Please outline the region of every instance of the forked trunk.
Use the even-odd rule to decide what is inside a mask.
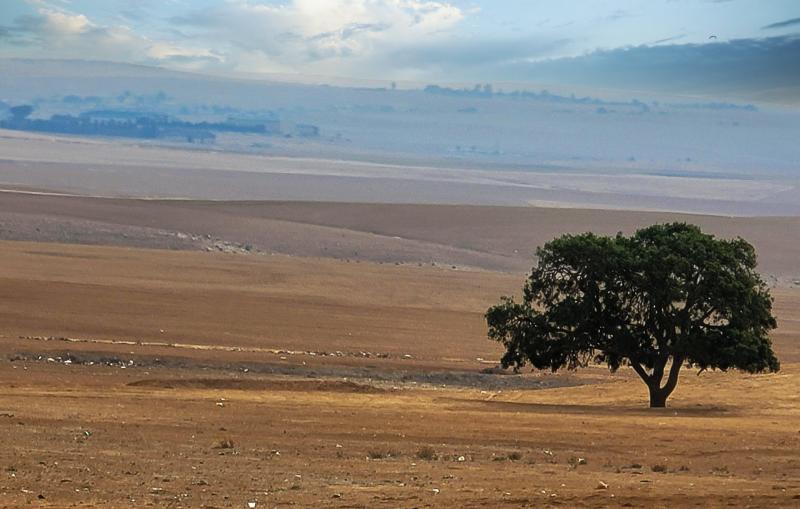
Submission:
[[[667,399],[669,394],[665,389],[657,387],[649,386],[650,408],[665,408]]]
[[[662,386],[661,383],[663,379],[666,360],[656,366],[651,374],[646,373],[644,367],[637,363],[632,364],[635,370],[647,385],[649,390],[650,408],[662,408],[666,407],[666,401],[672,393],[677,385],[679,373],[683,363],[683,357],[672,358],[672,364],[667,375],[667,382]]]

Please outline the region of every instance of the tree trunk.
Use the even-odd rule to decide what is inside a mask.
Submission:
[[[650,408],[665,408],[667,399],[669,394],[666,390],[661,388],[657,386],[649,386]]]
[[[647,374],[643,366],[636,362],[632,363],[633,368],[647,385],[649,390],[650,408],[665,408],[667,399],[672,393],[677,385],[680,370],[684,360],[682,356],[673,357],[672,361],[665,385],[662,388],[661,384],[663,377],[664,364],[656,366],[652,374]]]

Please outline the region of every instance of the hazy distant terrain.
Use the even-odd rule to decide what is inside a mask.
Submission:
[[[315,158],[295,158],[225,152],[201,147],[172,146],[168,148],[120,140],[110,141],[42,135],[0,130],[0,184],[7,187],[27,186],[40,190],[103,196],[229,200],[288,200],[344,202],[455,204],[574,207],[657,210],[733,215],[800,215],[796,181],[788,178],[762,178],[739,177],[717,178],[610,173],[582,171],[484,169],[386,164]]]
[[[291,135],[298,123],[319,126],[321,136],[313,139],[279,136],[217,135],[216,149],[279,155],[507,169],[573,171],[721,178],[733,176],[751,179],[798,179],[796,162],[800,159],[800,111],[767,105],[753,105],[711,97],[656,97],[651,94],[560,91],[503,89],[503,85],[480,84],[476,89],[440,86],[414,88],[326,86],[210,77],[140,66],[77,61],[0,60],[0,99],[9,105],[31,103],[35,109],[32,117],[47,118],[53,114],[74,114],[97,108],[163,114],[190,121],[223,121],[229,118],[279,118],[284,132]]]

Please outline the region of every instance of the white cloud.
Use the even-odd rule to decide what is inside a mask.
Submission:
[[[28,0],[35,8],[34,14],[19,17],[11,26],[3,28],[7,39],[14,43],[16,54],[24,56],[46,56],[50,58],[70,58],[93,59],[147,63],[156,63],[167,61],[179,67],[197,68],[199,63],[207,63],[221,60],[221,56],[206,48],[198,48],[180,41],[159,40],[144,36],[129,26],[119,24],[105,25],[94,22],[84,14],[74,13],[55,7],[51,3],[34,0]]]
[[[240,70],[253,71],[286,71],[339,72],[392,52],[401,46],[442,39],[466,16],[461,9],[446,2],[423,0],[293,0],[287,4],[269,5],[247,0],[228,0],[224,5],[175,18],[173,22],[189,33],[206,40],[223,40],[229,44],[228,57],[232,66]]]
[[[465,11],[445,0],[287,0],[267,3],[263,0],[214,0],[201,8],[190,2],[159,3],[171,16],[164,18],[143,16],[141,12],[103,17],[97,10],[76,11],[78,4],[57,0],[26,0],[31,7],[31,13],[17,18],[12,25],[0,26],[0,37],[12,42],[15,49],[0,52],[21,55],[110,60],[143,63],[163,63],[175,67],[198,69],[213,67],[249,72],[293,72],[338,75],[383,75],[394,66],[390,59],[408,49],[448,44],[455,35],[457,26],[471,11]],[[113,1],[108,7],[114,13],[119,3]],[[143,9],[150,3],[138,3],[134,7]]]
[[[47,8],[40,8],[38,11],[40,16],[41,28],[45,34],[52,36],[74,35],[83,33],[93,27],[89,20],[85,15],[73,15]]]

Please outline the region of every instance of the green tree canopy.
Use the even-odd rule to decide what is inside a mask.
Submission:
[[[772,300],[766,285],[757,272],[755,249],[743,239],[725,240],[703,233],[698,227],[681,222],[643,228],[631,236],[606,237],[588,233],[558,237],[537,250],[538,263],[525,283],[522,303],[507,297],[486,312],[489,338],[503,343],[506,349],[502,362],[504,367],[513,366],[518,369],[528,362],[538,369],[576,369],[592,362],[606,363],[612,371],[629,364],[649,387],[650,407],[663,407],[677,384],[680,369],[685,365],[701,369],[738,369],[752,373],[779,370],[779,363],[772,350],[768,332],[777,326],[772,311]]]

